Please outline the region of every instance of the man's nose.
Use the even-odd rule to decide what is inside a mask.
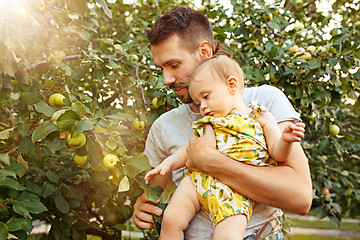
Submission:
[[[171,84],[175,82],[175,78],[173,74],[170,74],[172,73],[164,70],[163,71],[163,85],[165,85],[166,86]]]

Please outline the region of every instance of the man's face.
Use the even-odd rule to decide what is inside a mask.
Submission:
[[[188,78],[198,64],[200,60],[196,55],[196,53],[191,53],[180,44],[180,39],[177,35],[173,35],[173,36],[156,45],[152,46],[152,52],[154,59],[155,64],[161,68],[163,73],[163,85],[168,86],[175,91],[179,98],[183,103],[192,103],[192,100],[189,94],[188,85]]]

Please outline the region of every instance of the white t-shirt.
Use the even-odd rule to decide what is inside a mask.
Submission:
[[[179,107],[163,114],[154,122],[151,128],[146,141],[145,155],[149,158],[150,163],[154,168],[158,165],[167,157],[175,153],[177,149],[188,144],[189,140],[194,136],[192,129],[192,123],[201,118],[201,114],[193,112],[188,104],[184,104]],[[277,122],[290,121],[295,121],[300,120],[299,115],[294,109],[289,101],[283,92],[277,88],[267,85],[249,88],[244,88],[243,99],[244,104],[248,105],[251,101],[256,100],[262,105],[264,105],[267,109],[275,118]],[[185,232],[185,239],[190,240],[212,239],[213,225],[207,213],[200,211],[191,222]],[[253,212],[253,214],[247,226],[245,237],[255,232],[262,227],[262,225],[271,220],[282,215],[282,210],[260,203],[256,203]],[[178,186],[183,176],[183,168],[173,172],[173,180]]]

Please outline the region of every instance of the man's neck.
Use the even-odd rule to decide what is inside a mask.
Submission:
[[[194,113],[200,113],[200,111],[199,106],[193,103],[190,103],[189,105],[191,109]]]

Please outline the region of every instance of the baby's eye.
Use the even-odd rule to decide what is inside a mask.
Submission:
[[[208,99],[209,95],[208,93],[206,94],[204,94],[203,97],[204,99]]]

